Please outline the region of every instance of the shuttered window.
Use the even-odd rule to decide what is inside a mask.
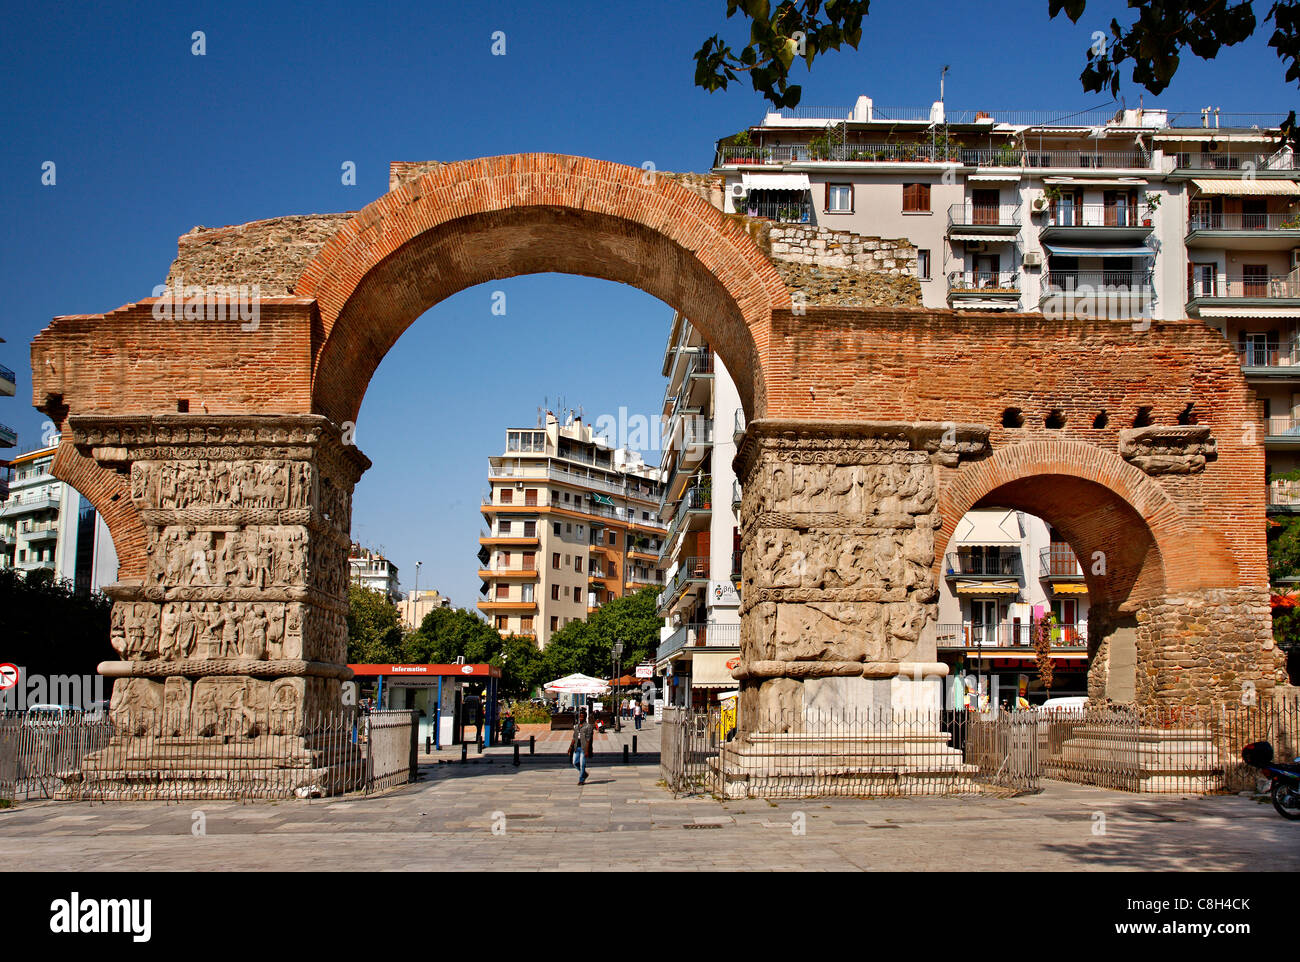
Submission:
[[[907,212],[930,212],[930,185],[919,183],[904,183],[903,188],[903,204],[902,211]]]

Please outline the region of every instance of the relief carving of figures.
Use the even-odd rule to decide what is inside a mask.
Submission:
[[[200,530],[173,525],[150,548],[150,582],[167,587],[269,587],[273,585],[298,585],[304,583],[305,531],[299,528],[284,528],[273,526],[255,526],[240,530]]]
[[[163,719],[164,733],[174,735],[185,733],[189,731],[190,712],[192,696],[192,686],[189,680],[180,676],[172,676],[165,680],[163,694]]]
[[[162,715],[162,687],[160,683],[143,678],[119,678],[114,682],[110,705],[110,712],[114,725],[119,731],[137,734],[144,734],[155,731]]]
[[[291,493],[291,466],[287,462],[271,460],[255,461],[190,460],[184,461],[139,462],[132,466],[131,490],[133,498],[145,506],[179,510],[191,507],[228,507],[289,508],[292,500],[304,498],[301,484],[298,491]]]
[[[270,730],[272,734],[296,734],[299,730],[299,706],[303,697],[299,689],[299,683],[292,679],[283,679],[272,684],[270,700]]]
[[[110,620],[110,642],[123,658],[130,660],[141,660],[156,657],[159,649],[159,609],[155,604],[140,602],[119,602],[114,605]]]
[[[212,677],[201,679],[194,684],[192,713],[195,724],[201,734],[239,736],[259,735],[266,727],[269,683],[240,677]]]

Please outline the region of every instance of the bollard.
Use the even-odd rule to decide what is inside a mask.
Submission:
[[[431,754],[432,750],[432,740],[431,736],[426,736],[426,754]]]
[[[482,754],[484,750],[484,746],[485,744],[484,740],[481,736],[477,742],[477,753]]]
[[[529,754],[534,756],[535,752],[535,735],[530,735],[529,742]]]
[[[468,747],[468,742],[462,742],[462,749],[461,762],[464,763],[467,761]]]
[[[626,743],[623,746],[623,763],[626,764],[629,762],[629,747]]]
[[[520,764],[520,753],[519,746],[515,744],[513,754],[513,765],[517,768]]]
[[[635,755],[637,754],[637,736],[634,734],[632,737],[632,754]]]

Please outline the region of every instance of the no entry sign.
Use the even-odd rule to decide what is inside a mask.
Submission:
[[[4,663],[0,665],[0,690],[6,690],[14,687],[18,684],[19,676],[19,670],[14,664]]]

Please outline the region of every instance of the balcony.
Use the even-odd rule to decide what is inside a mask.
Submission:
[[[1243,368],[1243,373],[1248,377],[1272,379],[1287,379],[1300,377],[1300,347],[1295,340],[1281,341],[1272,341],[1259,338],[1237,343],[1235,346],[1238,358]]]
[[[496,534],[491,536],[479,537],[479,543],[483,546],[500,546],[504,547],[515,546],[538,546],[539,538],[535,535]]]
[[[54,523],[37,524],[23,523],[18,526],[18,532],[29,542],[57,540],[58,536],[58,525]]]
[[[1032,624],[1021,622],[994,624],[979,624],[964,622],[960,624],[938,624],[937,629],[937,647],[941,650],[1000,649],[1032,649]],[[1087,627],[1086,623],[1052,625],[1052,649],[1064,650],[1087,651]]]
[[[740,582],[742,578],[742,573],[743,551],[738,550],[733,552],[732,557],[732,570],[731,577],[733,582]]]
[[[538,576],[538,570],[535,566],[527,568],[516,566],[481,567],[478,571],[479,578],[484,580],[497,579],[512,579],[535,580]]]
[[[1185,242],[1188,247],[1228,247],[1239,250],[1288,250],[1300,244],[1300,213],[1262,212],[1258,213],[1197,213],[1189,218]]]
[[[945,558],[945,578],[1018,578],[1021,573],[1021,560],[1019,551],[1015,549],[989,550],[974,553],[965,551],[949,552]]]
[[[1083,577],[1082,569],[1072,549],[1066,544],[1054,543],[1040,550],[1040,578],[1051,580],[1070,580],[1081,581]]]
[[[1276,513],[1300,513],[1300,482],[1295,481],[1276,480],[1269,482],[1267,488],[1267,509]]]
[[[995,148],[968,147],[950,143],[918,141],[909,142],[840,144],[811,146],[807,144],[762,147],[720,146],[714,166],[781,165],[796,163],[940,164],[970,167],[1056,168],[1073,170],[1110,169],[1152,170],[1152,155],[1144,151],[1088,150],[1025,150],[1010,144]]]
[[[12,447],[16,445],[17,438],[15,430],[0,422],[0,448],[7,447]]]
[[[12,370],[3,365],[0,365],[0,396],[14,396],[16,392],[16,375]]]
[[[1055,240],[1091,243],[1142,242],[1153,232],[1153,219],[1150,212],[1144,211],[1140,214],[1137,204],[1114,205],[1102,204],[1066,204],[1056,201],[1049,208],[1040,236],[1043,241]]]
[[[1204,307],[1248,307],[1253,306],[1300,307],[1300,278],[1296,274],[1286,275],[1258,275],[1246,276],[1215,275],[1211,278],[1195,274],[1188,290],[1188,310]]]
[[[1155,293],[1152,273],[1148,271],[1110,270],[1097,270],[1047,271],[1041,277],[1040,307],[1046,315],[1078,314],[1111,319],[1140,316],[1145,314],[1154,301]]]
[[[1228,151],[1176,152],[1174,156],[1174,171],[1198,171],[1213,170],[1239,172],[1258,175],[1273,172],[1282,175],[1295,170],[1294,155],[1288,147],[1268,153]],[[1206,130],[1208,140],[1212,139],[1213,131]]]
[[[709,577],[709,557],[693,556],[681,559],[674,575],[663,592],[657,598],[657,609],[661,616],[665,614],[685,592],[689,586],[697,584],[707,584]]]
[[[0,517],[11,517],[46,510],[57,510],[59,506],[59,498],[46,496],[23,501],[12,501],[0,507]]]
[[[663,543],[665,548],[672,543],[677,533],[694,518],[704,518],[711,509],[712,485],[711,481],[705,484],[699,484],[688,487],[675,508],[674,516],[667,530]]]
[[[780,200],[757,197],[752,192],[737,211],[753,218],[760,218],[782,223],[808,224],[812,222],[813,210],[811,202],[807,200]]]
[[[1021,206],[1017,205],[978,205],[969,202],[950,205],[948,211],[948,237],[953,240],[1000,241],[1013,242],[1022,224]]]
[[[740,640],[740,625],[709,623],[682,625],[658,646],[655,660],[662,661],[684,649],[701,647],[724,648],[738,648]]]
[[[536,601],[529,601],[505,599],[495,599],[491,600],[481,600],[477,602],[477,609],[488,612],[536,611],[537,606]]]
[[[1300,419],[1289,417],[1269,417],[1264,419],[1265,425],[1266,442],[1277,444],[1284,444],[1288,446],[1300,444]]]
[[[955,271],[948,274],[948,301],[950,306],[955,307],[994,309],[1014,309],[1020,298],[1020,277],[1018,272]]]

